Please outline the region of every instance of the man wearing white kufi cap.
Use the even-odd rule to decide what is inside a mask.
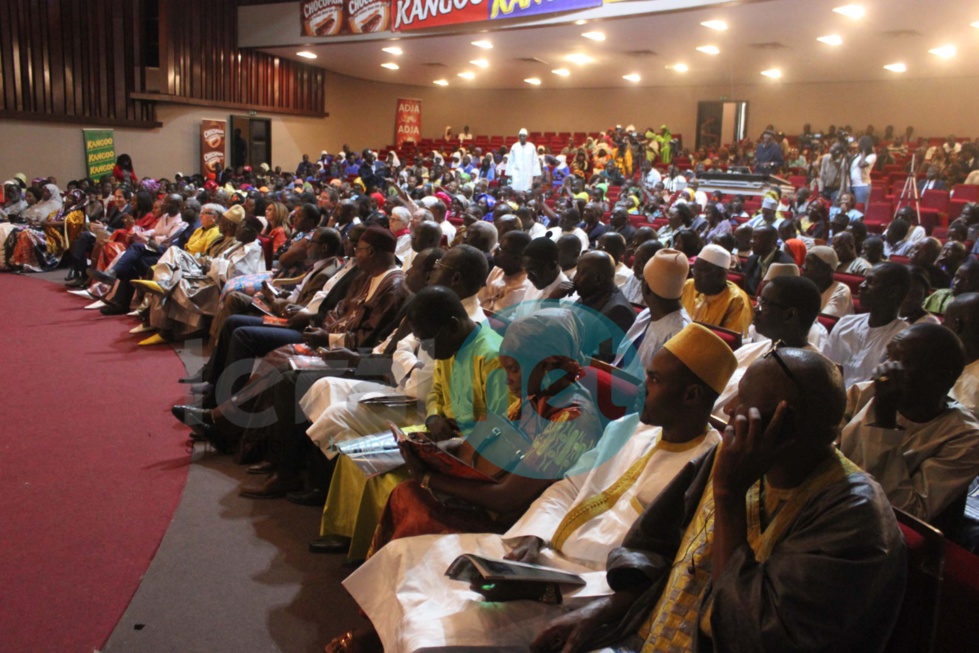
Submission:
[[[510,179],[510,186],[516,191],[528,191],[533,187],[534,178],[541,176],[541,170],[540,161],[537,155],[535,146],[527,141],[528,133],[526,129],[521,129],[518,134],[518,142],[513,144],[510,150],[507,162],[506,173]]]
[[[823,314],[841,317],[855,313],[851,290],[847,285],[835,280],[834,273],[839,264],[838,255],[832,247],[826,246],[815,246],[807,254],[803,274],[814,282],[821,294],[821,310]]]
[[[762,202],[760,212],[749,220],[746,224],[754,229],[762,226],[769,225],[777,229],[783,220],[778,214],[779,200],[773,195],[766,195]]]
[[[718,245],[711,244],[702,249],[693,266],[693,278],[685,283],[680,302],[694,321],[725,328],[745,335],[752,321],[753,309],[748,295],[739,287],[727,279],[727,273],[730,263],[731,253]]]
[[[613,364],[617,367],[624,368],[629,365],[636,354],[644,369],[648,368],[654,354],[663,344],[691,322],[691,318],[679,301],[689,272],[689,263],[684,253],[671,249],[661,249],[647,262],[643,270],[641,291],[646,308],[637,317],[622,343]]]

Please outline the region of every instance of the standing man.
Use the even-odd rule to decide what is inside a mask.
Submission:
[[[765,130],[762,135],[762,139],[757,146],[755,156],[755,172],[762,173],[777,173],[784,165],[784,156],[780,146],[773,138],[774,132],[771,130]]]
[[[506,172],[510,179],[510,185],[514,191],[529,191],[533,186],[535,180],[541,176],[541,167],[535,146],[527,141],[528,131],[522,127],[518,134],[518,142],[511,147],[508,157]]]

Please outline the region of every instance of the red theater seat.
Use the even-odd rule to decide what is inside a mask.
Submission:
[[[939,611],[939,595],[942,585],[942,571],[945,555],[945,539],[941,533],[927,524],[895,508],[895,513],[907,546],[907,583],[897,623],[885,648],[885,653],[904,653],[927,652],[933,650]],[[935,650],[952,650],[939,647]]]
[[[721,338],[733,351],[738,349],[742,344],[742,336],[740,333],[717,326],[700,322],[696,322],[709,329]]]

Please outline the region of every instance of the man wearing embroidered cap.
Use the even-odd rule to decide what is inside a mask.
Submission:
[[[777,230],[784,220],[777,214],[779,203],[777,198],[772,194],[764,196],[759,213],[750,219],[746,224],[754,229],[764,226],[771,226]]]
[[[647,369],[645,402],[640,416],[632,413],[608,425],[597,447],[583,456],[564,478],[548,488],[503,537],[495,534],[429,536],[403,539],[386,544],[344,584],[367,614],[386,650],[417,650],[424,647],[475,645],[495,647],[526,646],[546,623],[563,612],[559,606],[517,601],[486,603],[469,600],[469,589],[442,576],[457,555],[468,553],[540,564],[580,573],[603,569],[609,551],[621,543],[641,510],[655,499],[685,465],[715,448],[720,435],[708,425],[708,415],[718,389],[724,387],[736,364],[732,352],[721,339],[700,325],[689,325],[656,353]],[[437,616],[430,611],[435,599],[443,608]],[[490,595],[490,600],[516,597]],[[425,592],[413,590],[423,581]]]
[[[804,266],[803,275],[814,282],[821,294],[821,300],[820,313],[840,317],[851,314],[855,311],[851,291],[848,285],[835,280],[834,273],[839,264],[838,256],[833,248],[828,246],[815,246],[807,253]]]
[[[691,318],[679,301],[689,272],[689,263],[685,255],[674,249],[660,249],[644,266],[641,279],[643,300],[647,308],[640,312],[621,345],[613,364],[617,367],[626,368],[637,354],[644,369],[648,368],[656,351],[691,322]]]
[[[746,333],[752,319],[752,307],[748,295],[739,287],[727,279],[727,273],[730,263],[730,253],[721,246],[712,244],[703,248],[692,267],[693,271],[693,278],[685,283],[681,298],[681,302],[694,321],[725,328],[742,334]]]
[[[510,150],[507,162],[506,173],[510,180],[510,185],[514,191],[529,191],[542,174],[540,162],[535,146],[527,141],[528,134],[527,130],[522,128],[518,134],[518,142],[513,144]]]

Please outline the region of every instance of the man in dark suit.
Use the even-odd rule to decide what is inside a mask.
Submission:
[[[743,270],[745,275],[744,286],[747,293],[751,296],[756,296],[761,281],[764,277],[772,263],[795,263],[792,257],[788,255],[777,246],[778,236],[777,231],[772,226],[763,226],[754,229],[752,235],[752,253],[747,260]]]
[[[599,347],[599,358],[607,362],[611,362],[621,340],[636,319],[636,311],[615,283],[615,263],[611,255],[603,251],[588,251],[579,257],[573,284],[579,298],[576,303],[583,305],[599,313],[608,321],[615,325],[620,332],[609,334],[610,338]]]
[[[936,166],[930,166],[927,170],[925,179],[918,180],[918,191],[919,195],[923,194],[926,190],[946,190],[946,182],[938,177],[938,170]]]

